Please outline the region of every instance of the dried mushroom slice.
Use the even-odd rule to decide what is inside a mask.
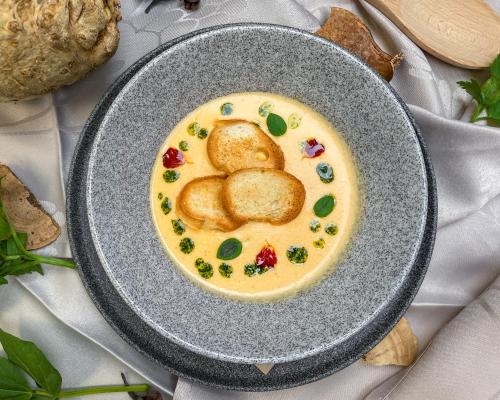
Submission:
[[[332,7],[331,14],[329,18],[315,34],[338,44],[362,58],[372,67],[376,70],[388,81],[392,79],[394,71],[402,60],[402,54],[398,54],[394,56],[384,52],[375,42],[367,26],[354,14],[342,8]]]
[[[42,207],[32,193],[28,189],[7,166],[0,164],[0,177],[2,177],[0,185],[0,197],[14,226],[16,231],[28,233],[27,246],[28,250],[38,249],[51,243],[56,240],[60,233],[60,227],[54,220]]]
[[[389,334],[376,346],[369,352],[363,356],[363,360],[368,364],[377,366],[390,365],[408,366],[415,361],[418,349],[417,340],[412,331],[407,319],[403,317]]]

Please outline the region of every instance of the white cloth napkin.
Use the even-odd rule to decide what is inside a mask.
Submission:
[[[452,67],[421,51],[378,11],[363,1],[335,0],[202,0],[200,9],[192,14],[184,11],[176,0],[161,2],[147,14],[143,14],[147,3],[139,0],[122,0],[123,20],[120,24],[121,38],[119,49],[113,59],[83,80],[50,96],[12,105],[0,105],[0,161],[9,164],[60,221],[64,225],[64,197],[61,172],[66,176],[75,143],[88,115],[108,85],[134,61],[163,42],[193,30],[224,23],[247,21],[276,23],[315,31],[328,16],[331,6],[345,7],[364,19],[383,48],[392,53],[403,51],[405,58],[391,83],[410,106],[428,144],[437,177],[439,202],[439,227],[434,254],[427,276],[407,315],[423,349],[438,329],[483,291],[500,272],[500,129],[466,123],[472,110],[469,97],[456,85],[455,81],[480,74]],[[109,327],[88,298],[77,275],[71,271],[47,267],[45,278],[34,274],[18,280],[60,319],[110,352],[165,390],[173,389],[173,377],[134,351]],[[362,399],[376,388],[380,399],[392,389],[406,370],[394,367],[370,367],[359,362],[330,377],[299,388],[263,394],[234,393],[212,390],[180,380],[175,395],[176,399],[301,399],[306,397],[317,399]],[[68,255],[67,237],[64,232],[60,239],[45,252]],[[500,0],[489,0],[493,7],[500,11]]]
[[[370,393],[364,400],[413,400],[428,399],[439,400],[451,399],[455,400],[488,399],[500,399],[500,276],[481,296],[470,304],[439,332],[415,363],[404,371],[390,386],[384,385]]]

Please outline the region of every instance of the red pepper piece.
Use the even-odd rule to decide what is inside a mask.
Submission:
[[[325,147],[314,138],[309,138],[311,139],[306,140],[303,152],[304,152],[305,157],[310,158],[314,158],[320,156],[325,151]]]
[[[269,245],[263,247],[261,251],[257,254],[255,264],[259,267],[263,268],[265,267],[270,268],[274,267],[278,260],[275,251],[273,247]]]
[[[171,147],[167,149],[167,150],[163,155],[163,166],[166,168],[175,168],[180,166],[184,164],[185,162],[184,156],[182,152],[175,148]]]

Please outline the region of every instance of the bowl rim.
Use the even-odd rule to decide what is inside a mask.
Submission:
[[[219,388],[238,390],[272,390],[295,386],[313,381],[337,371],[349,365],[377,344],[394,326],[404,314],[415,296],[426,272],[432,252],[437,224],[437,197],[435,177],[426,146],[419,129],[407,106],[387,81],[362,60],[334,43],[303,30],[275,24],[259,23],[237,23],[220,25],[195,31],[166,42],[142,57],[121,74],[105,92],[90,115],[83,129],[75,148],[68,177],[66,208],[69,238],[72,253],[78,266],[78,271],[87,292],[105,319],[124,340],[141,353],[180,376]],[[82,205],[79,195],[86,192],[88,158],[85,149],[91,146],[101,123],[108,109],[125,85],[147,64],[168,49],[183,41],[208,32],[236,28],[272,28],[295,32],[323,42],[356,59],[366,68],[373,72],[394,97],[405,112],[419,142],[426,171],[428,198],[428,206],[425,227],[417,257],[402,286],[398,292],[402,296],[396,296],[399,300],[396,309],[389,312],[390,318],[378,323],[371,340],[348,357],[346,361],[315,376],[292,382],[281,382],[262,386],[220,383],[204,380],[183,372],[177,368],[153,356],[130,337],[131,331],[110,311],[109,304],[102,304],[103,294],[98,281],[92,279],[88,273],[93,267],[86,264],[87,258],[84,253],[92,247],[92,251],[96,251],[89,234],[87,238],[78,226],[87,215],[86,202]],[[301,359],[291,362],[286,362],[280,365],[300,363]],[[105,301],[117,303],[120,299],[109,299]],[[197,353],[192,353],[201,359],[206,357]],[[308,358],[320,356],[326,351]],[[222,364],[226,361],[216,360]]]

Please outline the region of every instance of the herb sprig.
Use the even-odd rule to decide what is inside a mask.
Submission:
[[[8,358],[0,357],[0,399],[33,400],[51,400],[107,393],[126,392],[132,393],[136,392],[147,393],[150,388],[149,384],[100,386],[71,389],[61,389],[62,383],[62,378],[59,372],[49,361],[44,354],[33,342],[25,341],[0,329],[0,342]],[[24,373],[30,376],[35,381],[37,388],[32,388],[27,382]],[[138,395],[137,398],[147,398]]]
[[[481,85],[477,80],[473,79],[466,81],[458,81],[457,83],[472,96],[474,100],[478,103],[470,118],[470,122],[476,122],[482,120],[488,120],[493,122],[500,123],[500,53],[490,66],[490,71],[491,77]],[[483,114],[484,110],[487,114]]]
[[[72,259],[42,256],[31,252],[26,249],[27,235],[26,233],[16,231],[8,215],[5,207],[0,199],[0,285],[8,283],[6,276],[17,276],[33,272],[37,272],[43,275],[41,264],[46,264],[73,269],[77,267]],[[0,176],[0,186],[2,178]]]

